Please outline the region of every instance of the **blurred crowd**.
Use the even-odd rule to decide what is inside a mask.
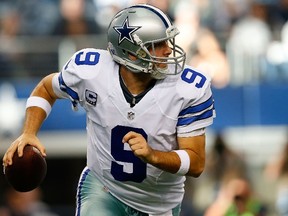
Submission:
[[[105,34],[108,25],[113,15],[122,8],[137,3],[148,3],[159,7],[168,14],[180,31],[178,42],[187,52],[187,63],[208,73],[213,77],[213,85],[217,88],[221,88],[231,84],[235,84],[267,82],[288,82],[288,76],[288,0],[282,0],[149,0],[120,0],[116,1],[110,0],[24,0],[0,0],[0,53],[1,77],[9,77],[42,76],[61,66],[59,60],[59,52],[51,53],[51,43],[47,37],[56,37],[91,36],[96,37]],[[34,41],[34,47],[26,45],[30,42],[12,39],[38,37]],[[33,68],[29,67],[34,64],[32,58],[39,64]],[[44,52],[46,56],[40,57]],[[106,46],[104,40],[102,46]],[[41,62],[42,67],[38,67]]]
[[[5,200],[4,204],[0,207],[0,216],[59,216],[58,214],[54,213],[53,212],[49,207],[49,205],[42,201],[42,192],[40,188],[37,188],[31,191],[27,192],[19,192],[14,190],[13,188],[9,187],[7,189],[3,195]]]
[[[267,161],[260,166],[253,166],[248,161],[249,156],[243,152],[236,149],[231,146],[223,132],[215,133],[215,138],[212,144],[207,151],[205,172],[197,179],[187,179],[186,188],[186,192],[183,204],[183,216],[189,216],[193,215],[200,216],[288,216],[288,138],[281,146],[278,153],[274,155],[268,155]]]

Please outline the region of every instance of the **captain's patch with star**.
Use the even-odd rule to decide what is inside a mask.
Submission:
[[[132,35],[132,34],[140,28],[142,27],[138,26],[130,26],[129,23],[129,18],[127,17],[124,21],[122,25],[123,26],[115,26],[113,27],[115,31],[119,34],[118,40],[118,44],[121,44],[124,40],[128,40],[129,42],[134,43],[134,41]]]

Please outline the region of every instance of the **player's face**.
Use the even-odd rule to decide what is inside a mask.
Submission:
[[[169,56],[172,52],[172,50],[169,45],[168,41],[164,41],[154,44],[154,50],[151,46],[149,49],[149,53],[150,52],[152,56],[161,57],[169,57]],[[157,62],[156,67],[162,68],[166,68],[167,66],[167,64],[163,63],[164,64],[158,63]],[[163,59],[163,62],[167,61]]]

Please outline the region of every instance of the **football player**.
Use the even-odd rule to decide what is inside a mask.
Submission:
[[[70,99],[75,110],[79,104],[85,109],[87,114],[87,133],[88,137],[87,152],[87,165],[81,175],[77,192],[77,202],[76,215],[84,216],[91,215],[109,216],[122,215],[165,215],[176,216],[180,215],[181,204],[184,194],[184,188],[185,176],[198,177],[203,171],[205,164],[205,128],[212,124],[215,116],[213,96],[210,87],[210,78],[200,72],[185,64],[185,52],[175,44],[175,37],[179,32],[166,15],[158,8],[145,4],[141,4],[126,8],[117,13],[110,23],[108,30],[108,50],[89,48],[78,51],[70,59],[59,73],[48,75],[36,86],[27,101],[26,117],[23,134],[12,143],[4,156],[3,161],[5,166],[11,164],[14,151],[22,156],[24,146],[28,143],[37,147],[45,157],[45,148],[36,136],[42,123],[48,116],[53,104],[57,99],[63,98]]]

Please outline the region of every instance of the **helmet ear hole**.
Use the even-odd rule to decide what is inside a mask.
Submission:
[[[144,58],[148,55],[147,54],[143,49],[139,49],[137,52],[137,56],[142,57],[140,58]]]

